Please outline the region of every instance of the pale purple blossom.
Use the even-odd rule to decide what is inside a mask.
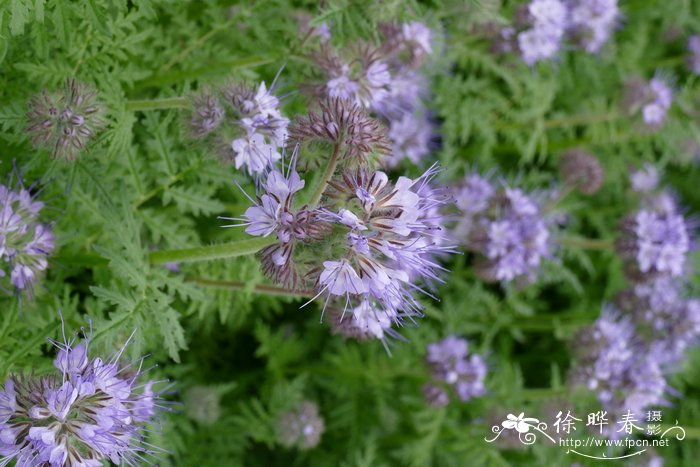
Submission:
[[[597,53],[607,41],[611,34],[619,18],[619,9],[617,4],[618,0],[570,0],[568,5],[569,13],[569,28],[575,39],[583,48],[587,53]]]
[[[519,50],[524,61],[529,65],[533,65],[539,61],[553,58],[559,50],[565,33],[568,26],[567,19],[568,12],[565,4],[560,0],[532,0],[527,7],[527,18],[531,27],[519,33],[517,39]]]
[[[480,255],[477,261],[477,270],[482,278],[489,281],[509,282],[515,279],[525,278],[531,280],[536,276],[543,259],[550,254],[551,244],[549,226],[536,199],[521,190],[505,186],[497,190],[486,180],[474,174],[467,176],[462,187],[458,189],[457,206],[461,208],[463,217],[459,221],[455,231],[468,249]]]
[[[619,253],[622,257],[632,262],[633,267],[644,276],[669,275],[673,277],[680,277],[685,273],[687,255],[690,249],[689,227],[684,217],[675,207],[671,209],[661,210],[642,209],[626,217],[621,224],[622,235],[618,240],[616,245]]]
[[[468,355],[468,344],[466,340],[455,336],[448,336],[444,340],[428,345],[426,360],[431,371],[432,382],[424,388],[424,392],[429,402],[435,405],[442,405],[446,404],[444,387],[451,387],[455,392],[458,398],[463,401],[483,395],[486,391],[484,383],[487,371],[486,363],[482,357],[476,354]]]
[[[640,193],[647,193],[654,190],[658,187],[660,175],[657,169],[653,164],[645,163],[641,168],[632,172],[630,176],[630,180],[633,190]]]
[[[689,53],[688,61],[688,65],[691,71],[696,74],[700,75],[700,35],[693,35],[688,39],[688,43],[687,45]]]
[[[20,465],[59,465],[100,466],[106,460],[118,464],[138,465],[152,464],[160,449],[146,441],[148,430],[145,425],[152,420],[160,393],[153,390],[153,382],[147,382],[143,387],[136,383],[141,378],[140,362],[119,362],[123,348],[109,361],[88,357],[89,339],[75,345],[75,339],[52,343],[60,350],[53,364],[58,371],[57,375],[35,376],[10,376],[0,393],[0,465],[6,465],[14,460]]]
[[[11,284],[18,290],[30,290],[38,274],[48,267],[48,257],[53,251],[55,245],[53,234],[48,226],[39,222],[39,215],[44,203],[32,200],[31,194],[28,190],[22,189],[14,191],[0,183],[0,278],[8,275],[8,270]]]

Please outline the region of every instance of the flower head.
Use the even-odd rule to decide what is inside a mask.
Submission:
[[[190,117],[189,124],[191,134],[195,137],[203,137],[215,131],[224,120],[225,113],[224,109],[219,101],[218,97],[210,92],[203,92],[193,97],[192,102],[193,111]]]
[[[517,278],[533,279],[536,274],[543,259],[550,253],[550,235],[548,225],[535,198],[518,189],[505,186],[498,190],[491,186],[489,182],[476,175],[470,175],[466,178],[464,186],[458,193],[457,205],[462,208],[462,218],[456,230],[462,237],[467,248],[480,255],[477,265],[477,270],[483,279],[490,281],[511,281]]]
[[[570,31],[574,38],[587,53],[597,53],[607,41],[619,18],[619,9],[617,4],[618,0],[574,0],[569,2],[569,25]]]
[[[688,43],[687,45],[689,53],[688,61],[688,65],[691,71],[696,74],[700,75],[700,35],[693,35],[688,39]]]
[[[146,441],[146,425],[154,416],[158,393],[153,390],[153,381],[140,385],[140,366],[132,362],[127,364],[119,361],[123,349],[108,361],[88,356],[89,342],[88,338],[79,343],[73,341],[53,342],[59,351],[54,363],[57,373],[45,376],[10,376],[0,394],[0,456],[0,465],[5,465],[15,459],[18,465],[85,466],[100,466],[105,459],[117,464],[149,463],[156,453],[155,448]]]
[[[325,430],[325,424],[323,418],[320,416],[318,406],[314,402],[308,401],[304,401],[297,407],[282,414],[279,419],[277,429],[279,441],[285,446],[290,447],[295,447],[302,450],[310,449],[316,447],[319,443],[322,435]]]
[[[640,113],[644,124],[649,128],[656,129],[660,127],[664,122],[673,100],[673,90],[666,80],[658,76],[648,81],[632,80],[628,81],[625,91],[624,106],[625,110],[630,114]]]
[[[560,0],[532,0],[527,6],[525,17],[529,24],[529,28],[519,33],[517,37],[517,43],[522,57],[526,64],[533,65],[539,61],[553,58],[559,50],[567,27],[567,12],[566,5]]]
[[[49,226],[39,222],[39,213],[43,207],[43,203],[34,201],[30,192],[24,189],[14,191],[0,183],[0,278],[8,276],[13,286],[20,291],[30,289],[38,274],[47,268],[48,264],[47,259],[54,249],[54,238]]]
[[[589,195],[596,193],[602,185],[604,178],[604,174],[603,169],[598,159],[594,156],[583,150],[575,149],[567,152],[561,157],[559,169],[561,176],[567,185],[574,187],[584,194]]]
[[[657,169],[653,164],[645,163],[642,168],[639,169],[632,172],[630,176],[630,182],[634,191],[642,193],[647,193],[656,189],[659,183],[659,173]]]
[[[424,388],[424,393],[428,396],[428,401],[435,405],[441,405],[445,400],[445,392],[440,386],[453,388],[459,399],[465,401],[484,394],[485,390],[484,381],[487,370],[486,365],[482,357],[478,355],[468,355],[468,344],[466,340],[455,336],[449,336],[443,340],[429,345],[426,360],[430,368],[433,382]]]
[[[574,340],[575,364],[570,376],[573,383],[582,385],[595,392],[604,409],[614,414],[629,410],[636,413],[640,413],[650,406],[662,403],[668,387],[659,361],[654,358],[639,358],[640,355],[648,355],[648,350],[638,336],[631,320],[620,317],[618,311],[612,308],[607,308],[598,320],[591,326],[581,331]]]
[[[618,253],[629,262],[633,270],[645,276],[669,275],[673,277],[680,277],[685,272],[686,260],[690,248],[689,229],[687,222],[675,205],[671,204],[662,209],[644,208],[624,218],[621,224],[621,236],[616,243]]]
[[[342,143],[343,153],[340,157],[349,162],[355,161],[360,164],[365,164],[371,154],[384,155],[391,151],[390,142],[387,137],[386,130],[380,122],[368,116],[367,111],[348,100],[336,99],[321,100],[320,107],[320,112],[309,112],[307,116],[298,118],[290,129],[289,140],[295,143],[304,141],[323,140],[332,143]]]
[[[54,95],[45,90],[31,99],[27,115],[28,123],[26,130],[31,136],[33,144],[37,147],[42,147],[50,151],[52,157],[73,160],[86,147],[88,143],[104,126],[101,107],[97,99],[97,92],[88,85],[69,79],[65,84],[62,93]]]

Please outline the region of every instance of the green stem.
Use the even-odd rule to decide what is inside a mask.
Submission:
[[[185,249],[175,250],[155,251],[150,254],[150,260],[152,264],[157,265],[172,262],[192,262],[230,258],[255,254],[264,247],[274,244],[278,240],[273,236],[267,237],[259,237],[232,242]]]
[[[339,162],[339,157],[341,149],[342,143],[339,142],[335,144],[331,157],[322,177],[313,194],[308,204],[312,207],[316,207],[320,201],[328,183],[334,174]]]
[[[126,109],[132,111],[156,110],[178,108],[185,108],[189,107],[190,103],[189,99],[185,97],[174,97],[170,98],[166,98],[150,100],[131,100],[126,102]]]
[[[557,240],[559,244],[565,247],[594,250],[606,250],[611,251],[614,247],[614,242],[609,239],[592,239],[577,237],[561,237]]]
[[[313,290],[293,290],[271,285],[263,284],[256,284],[253,288],[254,292],[267,295],[278,296],[292,296],[310,298],[314,296]],[[220,289],[235,290],[246,290],[250,287],[244,282],[240,281],[226,281],[209,279],[197,277],[188,277],[186,280],[203,286]]]

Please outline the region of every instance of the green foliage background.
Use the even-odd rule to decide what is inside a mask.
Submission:
[[[608,239],[615,237],[617,221],[638,203],[627,182],[629,168],[650,160],[659,165],[691,215],[700,211],[700,171],[693,145],[699,145],[698,109],[700,83],[685,67],[685,39],[700,30],[700,2],[688,0],[620,0],[624,18],[614,38],[598,57],[567,50],[559,60],[529,69],[515,57],[495,57],[474,30],[476,22],[509,18],[519,2],[436,0],[423,2],[394,0],[266,1],[231,3],[223,1],[95,0],[76,1],[0,0],[0,174],[21,173],[25,184],[40,182],[45,220],[51,220],[59,243],[45,278],[36,286],[34,299],[0,296],[0,379],[17,370],[47,371],[54,352],[45,339],[60,333],[59,308],[71,330],[92,322],[95,350],[107,352],[121,345],[134,328],[138,331],[129,352],[159,363],[156,373],[174,381],[181,395],[194,385],[227,385],[219,420],[211,426],[198,425],[182,412],[165,414],[159,444],[173,453],[162,465],[269,465],[358,466],[569,465],[586,461],[540,443],[529,449],[508,450],[482,440],[509,413],[525,412],[546,419],[552,404],[584,406],[589,396],[570,393],[564,384],[569,358],[567,338],[598,315],[604,302],[625,286],[620,262],[611,252],[562,247],[537,284],[521,289],[485,285],[475,277],[468,255],[455,258],[439,303],[426,300],[426,318],[402,331],[408,342],[398,342],[390,357],[379,342],[359,343],[331,335],[317,307],[299,309],[300,298],[258,295],[253,287],[264,281],[253,256],[184,266],[182,275],[148,263],[149,250],[173,249],[245,238],[241,230],[220,228],[216,215],[239,215],[248,205],[232,183],[233,179],[253,190],[247,178],[219,162],[208,148],[188,141],[181,110],[128,111],[127,101],[186,95],[197,88],[230,79],[271,80],[284,63],[279,92],[290,93],[283,110],[288,117],[305,110],[306,101],[297,88],[313,75],[310,64],[300,55],[296,13],[304,12],[331,25],[334,44],[377,39],[377,22],[423,19],[440,34],[442,55],[433,77],[433,106],[441,123],[442,144],[434,156],[447,168],[445,178],[457,180],[469,167],[494,171],[529,188],[547,188],[556,182],[557,157],[564,149],[582,145],[598,155],[607,171],[605,187],[593,197],[569,196],[562,207],[571,215],[566,235]],[[70,77],[95,85],[107,110],[108,127],[75,163],[51,160],[46,152],[32,149],[24,130],[28,99],[43,88],[57,89]],[[422,365],[426,344],[451,334],[463,335],[489,361],[488,396],[438,409],[425,405],[419,388],[429,377]],[[681,394],[664,413],[667,424],[676,419],[688,429],[688,438],[658,452],[669,465],[696,465],[700,455],[700,354],[694,351],[671,383]],[[665,127],[657,133],[642,132],[634,119],[605,117],[616,113],[627,77],[651,78],[657,69],[675,77],[677,96]],[[281,448],[274,438],[277,415],[304,399],[317,400],[328,427],[319,447],[305,453]],[[208,287],[184,279],[194,277],[245,282],[244,290]]]

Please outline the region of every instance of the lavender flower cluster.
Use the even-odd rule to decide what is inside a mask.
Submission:
[[[677,368],[687,349],[700,341],[700,300],[687,297],[683,285],[686,279],[691,227],[682,214],[676,202],[670,194],[658,188],[659,174],[650,164],[631,174],[632,188],[644,195],[642,208],[621,221],[621,235],[617,242],[617,251],[626,261],[626,275],[631,284],[629,288],[619,293],[614,306],[609,306],[594,325],[582,331],[575,340],[576,364],[571,373],[572,382],[583,385],[596,392],[598,398],[609,411],[617,413],[628,410],[640,412],[652,406],[668,404],[666,394],[670,391],[665,375]]]
[[[392,335],[391,324],[400,324],[403,318],[419,316],[422,308],[414,293],[425,291],[415,283],[420,279],[438,281],[442,268],[436,259],[438,255],[452,252],[453,248],[437,241],[443,220],[437,209],[448,200],[443,192],[429,185],[438,172],[435,165],[415,180],[402,176],[393,184],[384,172],[360,167],[354,170],[345,170],[329,181],[327,190],[317,206],[295,206],[294,197],[305,185],[292,165],[285,174],[277,170],[270,171],[262,187],[264,192],[238,221],[246,227],[246,233],[257,236],[276,235],[276,243],[260,251],[263,271],[277,283],[294,289],[309,288],[315,291],[314,299],[324,296],[324,310],[329,307],[343,319],[348,311],[350,322],[337,329],[345,335],[383,339],[387,335]]]
[[[47,260],[54,248],[54,238],[49,226],[39,222],[39,216],[44,204],[33,200],[30,191],[23,189],[16,191],[0,184],[0,278],[7,276],[8,272],[11,283],[17,290],[24,290],[31,289],[32,284],[39,273],[47,268],[48,264]]]
[[[117,464],[141,465],[157,454],[145,438],[146,426],[154,415],[159,394],[154,391],[154,382],[138,383],[141,373],[141,361],[126,363],[120,362],[124,347],[108,361],[88,356],[89,338],[77,344],[64,339],[62,343],[52,341],[59,350],[53,365],[59,373],[45,376],[17,375],[9,377],[0,393],[0,465],[5,466],[14,461],[14,465],[27,467],[41,465],[56,467],[68,466],[101,467],[105,459]]]
[[[485,391],[484,381],[487,369],[484,359],[476,354],[468,355],[468,343],[465,339],[454,336],[449,336],[439,342],[433,343],[428,346],[426,360],[431,371],[433,381],[423,386],[424,396],[431,405],[438,406],[448,405],[449,395],[446,389],[451,387],[461,401],[467,401],[472,398],[483,395]]]
[[[388,136],[391,141],[392,149],[390,156],[383,159],[384,165],[393,166],[405,158],[415,163],[428,154],[432,137],[432,125],[425,102],[428,94],[428,80],[421,70],[427,59],[433,52],[433,39],[431,30],[420,21],[401,24],[384,23],[379,27],[384,41],[378,46],[360,44],[345,50],[336,50],[326,41],[322,42],[320,49],[313,55],[313,59],[326,76],[326,84],[315,89],[318,95],[348,100],[380,117],[389,127]]]
[[[194,137],[201,138],[215,134],[221,148],[224,160],[233,163],[236,169],[243,170],[252,176],[260,176],[272,167],[281,157],[281,150],[285,143],[289,121],[281,113],[279,100],[263,82],[256,89],[243,85],[231,85],[216,91],[204,91],[193,97],[192,110],[189,120],[190,131]]]
[[[657,76],[647,82],[637,79],[630,80],[626,85],[623,107],[626,112],[630,115],[640,114],[643,122],[645,126],[651,129],[658,129],[664,122],[666,118],[673,101],[673,90],[664,78]]]
[[[478,255],[476,267],[478,273],[484,280],[508,282],[517,279],[531,280],[535,277],[543,259],[549,255],[551,247],[549,225],[537,200],[520,189],[506,186],[496,187],[487,179],[473,173],[466,176],[461,186],[457,189],[456,203],[462,215],[456,228],[456,234],[462,241],[466,248]]]
[[[553,59],[558,53],[567,37],[576,45],[588,53],[598,53],[609,38],[619,18],[618,0],[533,0],[517,11],[515,25],[489,31],[496,41],[495,50],[502,52],[517,50],[526,64],[533,65],[540,61]]]

